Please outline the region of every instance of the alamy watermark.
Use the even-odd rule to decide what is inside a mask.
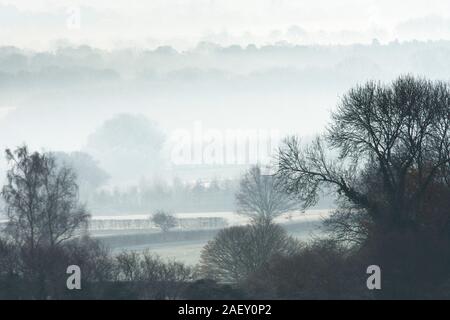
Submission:
[[[66,284],[68,290],[81,290],[81,268],[76,265],[71,265],[67,267],[66,273],[70,275],[67,279]],[[369,290],[381,290],[381,268],[376,265],[371,265],[367,267],[366,273],[371,275],[367,278],[366,285]]]
[[[79,266],[75,265],[71,265],[67,267],[66,273],[71,275],[67,278],[66,284],[68,290],[81,290],[81,269]]]
[[[367,269],[366,273],[371,275],[367,278],[366,284],[368,289],[371,290],[381,290],[381,269],[379,266],[375,265],[370,265]]]
[[[170,136],[170,156],[171,162],[175,165],[237,165],[263,163],[268,163],[272,159],[281,137],[280,131],[276,129],[249,129],[231,128],[227,129],[207,128],[203,126],[202,122],[196,121],[190,129],[180,129],[174,130]]]

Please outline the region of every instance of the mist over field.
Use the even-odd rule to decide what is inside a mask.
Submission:
[[[209,297],[212,291],[219,298],[317,299],[338,298],[402,298],[433,286],[436,261],[447,262],[448,232],[449,167],[450,35],[449,1],[338,1],[251,0],[247,1],[204,0],[176,1],[0,1],[0,204],[0,283],[18,283],[14,298],[74,298],[59,290],[60,275],[48,276],[37,256],[48,257],[48,270],[60,270],[70,259],[90,271],[88,298],[169,299]],[[409,270],[398,283],[394,276],[385,282],[395,288],[379,294],[366,291],[364,274],[350,277],[356,270],[365,270],[367,260],[381,262],[394,273]],[[122,297],[112,288],[99,293],[94,284],[104,282],[130,284]],[[429,270],[412,290],[406,284],[424,270]],[[313,277],[332,279],[317,290]],[[166,279],[152,274],[150,265],[165,271]],[[131,288],[137,283],[154,285],[157,290]],[[397,262],[398,251],[408,257],[408,262]],[[435,295],[446,297],[445,285]],[[27,297],[27,282],[34,288]]]
[[[250,44],[244,47],[236,45],[223,47],[212,43],[199,43],[194,49],[179,51],[169,46],[159,47],[153,50],[129,49],[107,51],[87,46],[61,46],[52,51],[36,51],[4,46],[0,50],[0,82],[3,89],[0,94],[0,144],[2,149],[26,143],[33,149],[71,152],[80,151],[89,153],[98,161],[104,160],[94,145],[93,137],[107,121],[119,115],[141,116],[149,120],[149,124],[142,123],[142,127],[153,125],[161,137],[154,137],[160,145],[153,156],[166,158],[158,169],[168,171],[162,179],[188,173],[180,173],[171,153],[178,133],[183,132],[195,139],[209,140],[207,136],[217,132],[225,138],[227,130],[233,132],[249,130],[258,131],[268,139],[281,139],[288,134],[311,136],[321,131],[329,120],[329,112],[334,109],[339,98],[351,87],[369,80],[390,81],[400,74],[413,74],[434,79],[447,79],[450,66],[448,58],[450,43],[446,41],[426,42],[393,42],[383,45],[375,43],[336,46],[273,44],[258,47]],[[123,159],[113,157],[108,164],[112,181],[118,185],[143,178],[153,178],[153,173],[141,163],[131,166]],[[130,140],[127,148],[137,153],[133,161],[150,156],[143,146],[147,137],[133,136],[124,120],[123,127],[110,136],[97,137],[110,147]],[[203,171],[188,177],[191,179],[221,177],[224,167],[206,168],[192,157],[193,170]],[[119,169],[132,167],[133,173],[125,178],[120,175]],[[230,177],[235,177],[233,170]]]

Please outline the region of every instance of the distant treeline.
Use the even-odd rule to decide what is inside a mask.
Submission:
[[[77,47],[60,47],[53,51],[43,52],[33,52],[14,47],[0,47],[0,84],[14,86],[33,85],[44,86],[48,84],[68,85],[110,81],[116,81],[132,74],[136,80],[156,81],[164,85],[179,82],[205,81],[214,84],[226,82],[232,84],[237,82],[241,84],[247,82],[259,88],[264,84],[257,79],[274,78],[283,86],[289,85],[289,80],[296,80],[296,86],[300,83],[313,88],[326,82],[339,83],[345,88],[355,81],[369,77],[388,79],[400,73],[413,71],[432,77],[446,78],[450,67],[447,58],[450,48],[450,41],[423,42],[419,41],[403,42],[395,41],[382,45],[375,38],[372,44],[336,45],[332,46],[294,45],[283,43],[258,47],[251,44],[245,47],[235,45],[223,47],[213,43],[201,42],[195,49],[180,52],[169,46],[162,46],[152,50],[125,49],[109,51],[98,49],[85,45]],[[433,60],[433,66],[428,62]],[[229,75],[236,75],[230,79]]]
[[[163,182],[156,182],[130,187],[124,190],[115,189],[111,191],[107,190],[96,191],[89,202],[89,206],[93,213],[123,214],[124,213],[150,213],[162,208],[169,211],[176,212],[204,212],[235,211],[235,205],[234,195],[238,187],[238,181],[230,180],[220,181],[214,180],[209,183],[205,183],[198,181],[193,184],[185,184],[180,182],[176,182],[170,185]]]
[[[95,191],[89,199],[88,204],[93,214],[148,214],[160,209],[163,209],[170,212],[219,212],[236,211],[236,205],[235,195],[239,188],[239,180],[213,180],[207,183],[199,180],[192,184],[183,183],[177,179],[171,184],[160,181],[147,182],[124,189],[103,190]],[[331,195],[321,194],[320,199],[313,209],[329,209],[335,206],[334,199]]]

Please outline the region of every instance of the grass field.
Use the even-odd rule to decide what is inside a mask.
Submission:
[[[106,232],[96,235],[112,248],[113,253],[118,253],[125,250],[141,251],[148,250],[160,256],[165,259],[174,259],[191,265],[195,265],[199,262],[201,251],[205,244],[214,237],[218,230],[173,231],[167,234],[155,233],[154,230],[147,233],[141,230],[121,232],[117,230],[113,232]],[[300,218],[287,220],[280,217],[280,223],[285,227],[289,234],[301,240],[308,240],[315,234],[320,233],[321,220],[318,215],[314,215],[301,219]],[[241,220],[235,219],[232,224],[240,224]]]

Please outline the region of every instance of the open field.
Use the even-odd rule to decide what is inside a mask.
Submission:
[[[176,213],[172,214],[179,220],[179,225],[173,230],[190,230],[223,228],[225,226],[242,225],[248,223],[249,219],[234,212],[201,212],[199,213]],[[150,221],[151,214],[129,215],[125,214],[123,215],[94,215],[91,220],[90,231],[94,233],[98,233],[116,231],[120,232],[124,230],[139,230],[156,231],[158,230]],[[313,209],[302,212],[298,211],[290,212],[282,215],[274,221],[278,223],[314,221],[327,217],[330,213],[330,209]],[[208,219],[211,222],[207,223]]]
[[[153,229],[108,230],[96,231],[92,233],[110,247],[113,253],[118,253],[124,250],[132,250],[139,251],[148,250],[167,259],[175,259],[193,265],[199,262],[201,250],[208,241],[221,229],[174,230],[166,234],[163,234],[152,228]],[[301,240],[307,240],[311,238],[313,234],[318,234],[320,231],[321,219],[325,217],[329,214],[329,210],[313,210],[303,213],[293,213],[289,220],[286,215],[278,218],[277,222],[283,225],[290,234]],[[177,218],[192,217],[204,218],[207,217],[220,217],[226,219],[228,225],[238,225],[248,223],[246,218],[230,212],[219,212],[221,213],[176,214]],[[123,215],[115,219],[123,219]],[[140,217],[133,216],[133,220]]]

